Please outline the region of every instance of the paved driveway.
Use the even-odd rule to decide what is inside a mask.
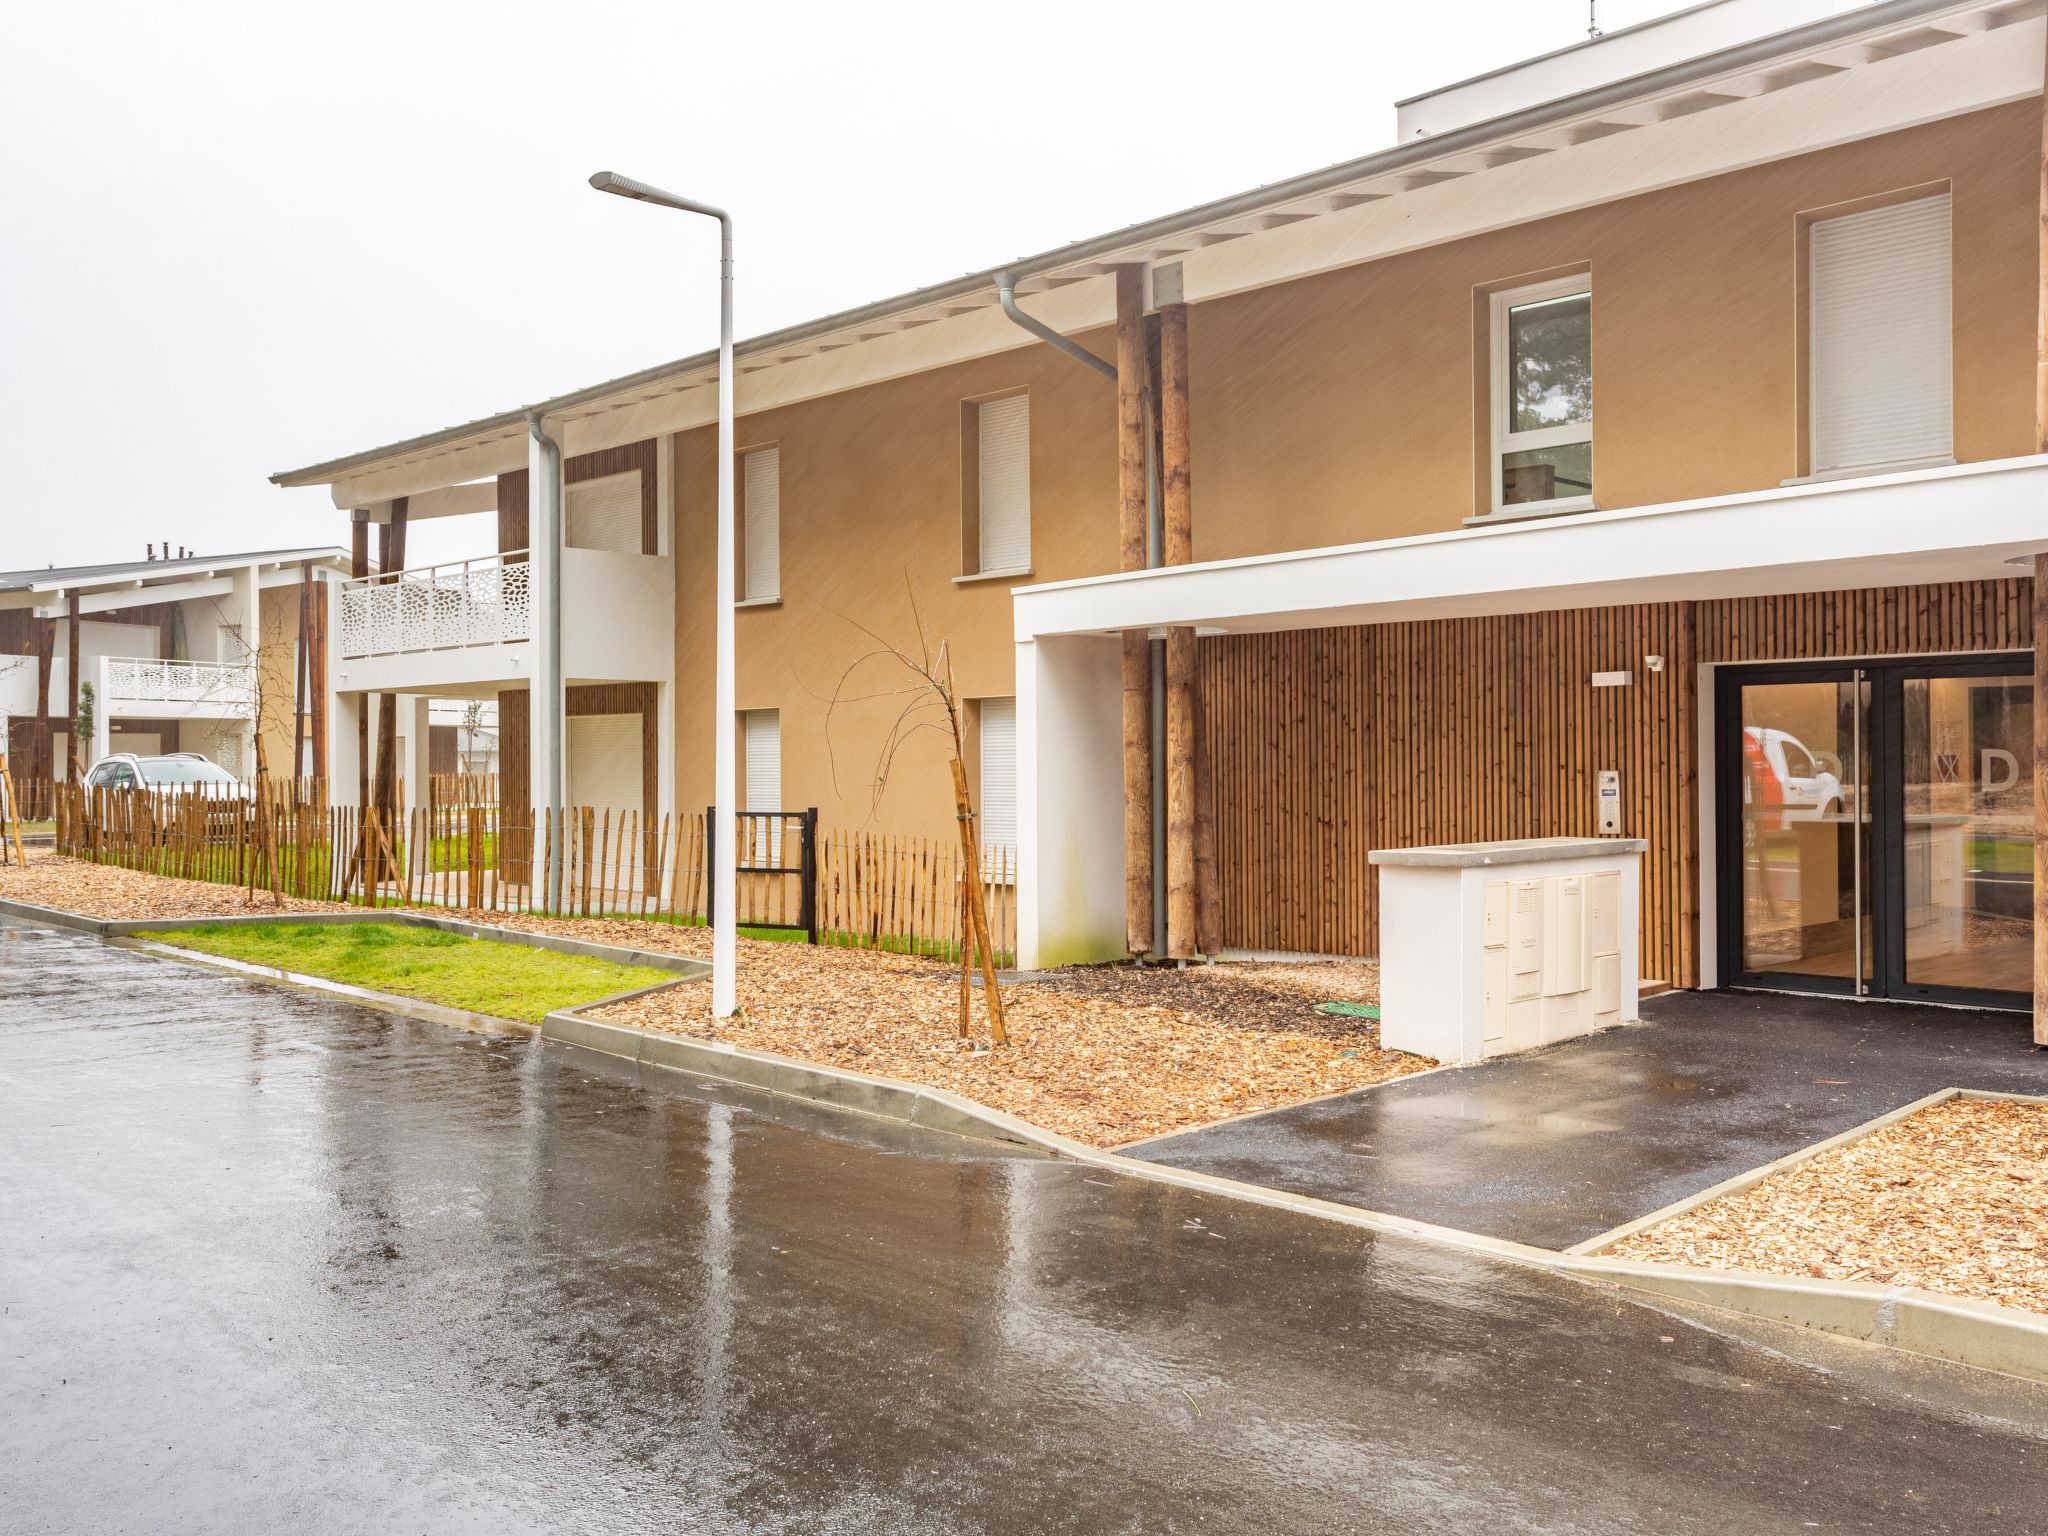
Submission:
[[[1644,1023],[1521,1056],[1427,1075],[1126,1149],[1135,1156],[1550,1248],[1568,1247],[1936,1090],[1952,1086],[2048,1094],[2048,1054],[2033,1049],[2027,1016],[1784,995],[1672,993],[1643,1004]]]

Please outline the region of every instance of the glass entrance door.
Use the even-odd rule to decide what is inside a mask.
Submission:
[[[1951,668],[1913,668],[1899,679],[1901,770],[1897,814],[1903,855],[1897,917],[1901,930],[1888,990],[1891,995],[1988,1002],[2031,992],[2033,885],[2033,688],[2031,672]]]
[[[1747,676],[1736,690],[1735,731],[1739,976],[1745,982],[1859,993],[1871,975],[1874,858],[1870,835],[1870,683],[1857,669]]]
[[[1996,657],[1726,669],[1716,696],[1722,974],[1727,983],[2009,1007],[2029,1005],[2032,985],[2033,841],[2033,688],[2030,658]]]

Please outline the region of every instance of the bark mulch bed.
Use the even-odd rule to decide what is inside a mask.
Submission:
[[[1378,966],[1367,962],[1239,963],[1173,968],[1083,967],[1046,973],[1002,986],[1012,1041],[1007,1049],[978,1052],[957,1037],[957,970],[949,965],[886,953],[740,939],[739,1018],[714,1025],[707,987],[684,987],[601,1012],[611,1022],[716,1040],[854,1070],[942,1087],[1088,1144],[1111,1146],[1377,1083],[1431,1066],[1425,1059],[1380,1050],[1375,1021],[1318,1013],[1320,1001],[1377,1002]],[[28,867],[0,866],[0,895],[106,918],[238,915],[276,910],[266,892],[251,907],[243,890],[31,853]],[[614,918],[548,918],[456,909],[443,916],[708,959],[709,930]],[[338,903],[289,900],[285,911],[343,910]],[[971,1012],[976,1035],[986,1039],[979,988]]]
[[[30,848],[26,865],[0,864],[0,898],[53,907],[96,918],[114,920],[246,915],[280,910],[267,890],[258,892],[252,905],[245,887],[182,879],[72,859],[50,851]],[[287,898],[281,910],[288,912],[348,910],[340,903]]]
[[[1904,1286],[2048,1313],[2048,1106],[1957,1098],[1940,1103],[1873,1134],[1631,1237],[1609,1251],[1612,1257]]]

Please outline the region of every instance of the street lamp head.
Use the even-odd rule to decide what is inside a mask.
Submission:
[[[721,209],[609,171],[602,171],[592,175],[588,182],[593,188],[610,194],[715,218],[724,223],[730,223],[727,214]]]

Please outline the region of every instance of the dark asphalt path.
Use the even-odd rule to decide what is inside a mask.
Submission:
[[[2048,1095],[2048,1054],[2034,1050],[2026,1015],[1776,994],[1677,992],[1644,1003],[1645,1026],[1613,1030],[1528,1054],[1430,1074],[1125,1148],[1135,1157],[1561,1251],[1948,1086]]]
[[[2048,1394],[1855,1346],[1824,1371],[1555,1276],[884,1124],[827,1117],[521,1038],[480,1038],[42,930],[0,926],[0,1524],[9,1532],[643,1531],[714,1532],[2038,1532],[2048,1457]]]

